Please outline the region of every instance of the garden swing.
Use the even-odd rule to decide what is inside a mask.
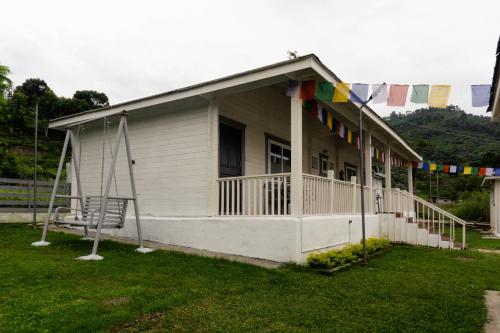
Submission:
[[[102,150],[102,159],[99,195],[82,195],[82,190],[80,178],[80,165],[81,151],[77,152],[76,148],[80,146],[72,127],[68,127],[50,200],[41,240],[31,244],[35,246],[46,246],[50,244],[46,240],[49,223],[52,222],[56,225],[64,225],[76,227],[83,227],[85,234],[84,239],[88,239],[88,229],[94,229],[95,233],[92,251],[90,255],[76,258],[82,260],[102,260],[103,256],[98,256],[97,251],[102,229],[119,229],[124,227],[128,203],[132,201],[134,205],[134,209],[139,247],[137,251],[143,253],[148,253],[154,250],[144,247],[142,235],[132,162],[127,123],[127,113],[122,111],[113,148],[109,139],[111,162],[106,180],[105,187],[103,193],[104,175],[104,161],[106,134],[109,127],[109,121],[104,117],[104,128]],[[115,174],[115,167],[120,143],[122,136],[124,137],[129,173],[132,197],[119,196]],[[73,165],[75,173],[77,192],[77,196],[60,195],[56,194],[69,142],[71,144]],[[66,207],[57,207],[54,211],[54,205],[56,198],[64,198],[77,201],[76,208]],[[75,214],[74,220],[61,219],[58,212],[62,209],[69,210]],[[116,196],[110,196],[111,183],[114,179]],[[79,137],[81,124],[79,123],[76,136]]]

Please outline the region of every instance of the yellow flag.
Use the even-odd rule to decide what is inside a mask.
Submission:
[[[331,111],[328,111],[327,121],[327,125],[330,130],[332,129],[333,125],[333,116]]]
[[[451,86],[449,85],[432,85],[431,88],[428,100],[428,105],[432,107],[439,108],[446,108],[448,104],[448,101],[451,90]]]
[[[348,142],[351,143],[352,143],[352,131],[350,130],[348,130]]]
[[[347,102],[349,98],[350,84],[351,83],[337,83],[335,87],[333,99],[332,101],[335,102]]]
[[[464,169],[463,174],[466,175],[470,175],[472,172],[472,167],[468,166],[464,166]]]
[[[437,169],[437,165],[435,163],[431,163],[430,166],[430,171],[436,171]]]

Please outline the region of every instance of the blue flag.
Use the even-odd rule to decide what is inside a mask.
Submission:
[[[367,84],[353,83],[351,87],[350,95],[349,99],[353,102],[358,103],[365,103],[368,97],[368,91],[369,85]]]
[[[491,85],[487,84],[483,84],[479,85],[471,85],[472,101],[472,107],[480,107],[487,106],[489,103],[491,87]]]

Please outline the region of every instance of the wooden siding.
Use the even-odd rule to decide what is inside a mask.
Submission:
[[[132,154],[132,158],[135,162],[134,171],[141,215],[164,216],[206,216],[208,196],[207,170],[208,148],[208,102],[207,104],[162,111],[150,112],[143,115],[134,114],[128,121]],[[96,121],[86,128],[81,136],[81,180],[84,194],[100,194],[100,187],[103,129],[102,121]],[[130,194],[129,178],[124,143],[122,139],[116,167],[116,177],[119,194]],[[110,159],[109,143],[106,138],[104,178],[106,177]],[[113,143],[119,118],[113,118],[110,131],[110,138]],[[115,193],[114,181],[111,187],[111,194]],[[134,212],[131,206],[129,214]]]

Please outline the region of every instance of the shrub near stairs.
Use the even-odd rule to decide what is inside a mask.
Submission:
[[[331,250],[329,251],[320,253],[316,252],[309,255],[307,259],[307,265],[312,268],[326,269],[330,269],[361,260],[363,252],[362,244],[350,244],[340,249]],[[390,244],[388,239],[382,238],[370,238],[366,240],[366,247],[367,255],[370,255],[385,249],[389,247]]]

